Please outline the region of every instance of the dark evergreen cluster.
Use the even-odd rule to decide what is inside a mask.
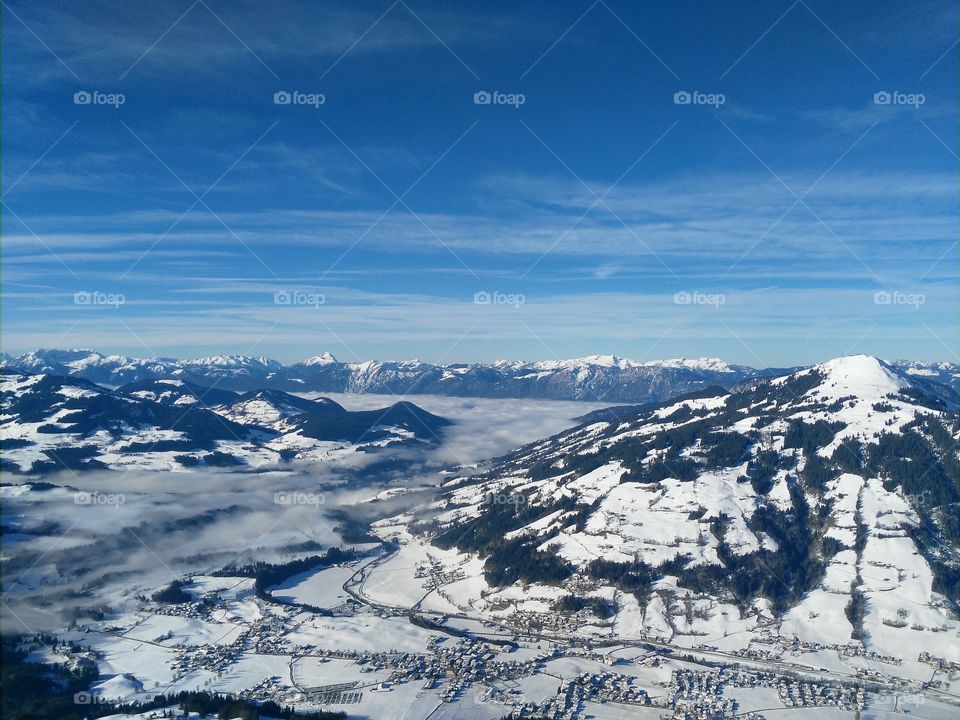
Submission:
[[[808,423],[801,419],[794,419],[789,423],[787,431],[784,437],[784,448],[798,448],[806,454],[814,453],[818,448],[828,445],[839,431],[845,427],[844,423],[836,422],[832,423],[822,420],[818,420],[813,423]]]
[[[262,718],[273,720],[345,720],[347,714],[339,711],[297,712],[291,707],[282,707],[276,703],[268,701],[260,704],[235,699],[225,695],[208,693],[201,691],[186,691],[168,696],[157,696],[150,704],[154,707],[145,707],[141,705],[130,705],[117,707],[118,712],[142,712],[146,710],[160,708],[171,705],[178,705],[184,713],[198,713],[203,716],[214,716],[221,719],[258,720]]]
[[[616,614],[617,609],[616,604],[604,598],[595,596],[589,597],[583,597],[572,595],[566,595],[559,599],[554,605],[554,610],[564,613],[576,613],[588,608],[597,617],[601,619],[607,619]]]
[[[749,450],[754,440],[738,432],[717,432],[709,434],[705,439],[707,447],[704,457],[709,466],[722,467],[731,467],[744,462],[749,458]]]
[[[524,527],[556,511],[579,511],[586,515],[582,506],[578,506],[576,499],[572,497],[567,497],[555,503],[535,504],[523,495],[505,493],[482,505],[482,514],[465,523],[449,526],[433,538],[433,543],[444,549],[455,547],[467,552],[481,551],[505,542],[504,536],[510,532]]]
[[[214,574],[222,576],[254,577],[257,596],[266,599],[272,599],[266,590],[295,575],[306,572],[346,562],[355,559],[357,555],[356,551],[331,547],[322,555],[315,555],[283,563],[276,564],[260,561],[242,566],[230,565]]]
[[[851,635],[852,639],[864,641],[867,639],[866,634],[863,628],[867,604],[866,597],[860,589],[856,587],[851,590],[851,595],[850,600],[845,608],[845,614],[853,629]]]
[[[758,495],[766,495],[773,488],[776,474],[781,468],[781,455],[773,450],[758,450],[754,456],[748,461],[747,474],[752,487]]]
[[[23,647],[27,638],[17,635],[3,635],[0,668],[0,715],[6,720],[44,720],[49,717],[67,720],[80,720],[91,715],[85,707],[74,704],[74,694],[83,691],[99,679],[99,672],[94,662],[80,663],[72,667],[61,664],[43,664],[26,661],[28,652]],[[39,636],[34,640],[54,648],[57,640],[49,636]],[[79,647],[73,645],[69,648],[73,652],[80,651]]]
[[[573,568],[554,553],[537,550],[539,543],[535,538],[525,537],[506,539],[507,534],[557,511],[568,511],[574,513],[565,523],[579,527],[589,514],[589,507],[577,504],[576,498],[566,497],[555,503],[544,505],[533,505],[525,496],[505,494],[491,497],[484,507],[484,513],[462,525],[451,525],[433,537],[431,542],[444,549],[455,547],[466,552],[479,552],[486,557],[484,568],[486,580],[492,585],[508,585],[519,580],[528,583],[539,582],[553,584],[563,581],[572,574]]]
[[[522,537],[511,540],[505,540],[491,547],[484,564],[484,574],[488,583],[495,586],[506,586],[519,581],[526,583],[557,584],[570,577],[574,571],[572,566],[552,551],[542,551],[537,549],[538,541],[527,537]]]
[[[188,584],[181,580],[173,580],[167,587],[152,594],[152,599],[156,602],[168,604],[176,604],[190,602],[193,597],[182,589]]]
[[[598,580],[604,580],[621,591],[633,595],[642,607],[646,607],[655,582],[662,576],[641,560],[636,560],[631,563],[621,563],[600,559],[595,559],[587,566],[586,571],[589,577]]]

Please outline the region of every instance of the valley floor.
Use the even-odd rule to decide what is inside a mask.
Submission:
[[[852,719],[866,707],[876,719],[910,712],[914,717],[944,720],[960,715],[960,666],[942,670],[921,662],[894,661],[788,640],[775,633],[746,645],[714,639],[636,637],[619,636],[613,627],[526,609],[521,614],[482,613],[455,606],[453,599],[476,583],[429,547],[412,540],[391,551],[292,577],[271,590],[271,599],[256,596],[252,578],[194,576],[187,587],[192,601],[174,605],[140,602],[117,618],[78,626],[61,636],[88,648],[100,668],[102,680],[90,689],[92,701],[146,699],[156,694],[199,689],[309,709],[343,710],[350,718],[430,720],[441,718],[497,719],[518,711],[530,717],[619,719],[626,718],[697,717],[700,712],[713,712],[712,717]],[[67,659],[40,649],[32,659],[53,662]]]

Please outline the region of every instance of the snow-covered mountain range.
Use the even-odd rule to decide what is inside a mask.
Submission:
[[[775,375],[782,372],[727,364],[715,358],[638,362],[612,356],[596,356],[560,361],[436,365],[417,361],[374,361],[342,363],[328,352],[288,366],[268,358],[227,355],[188,360],[142,359],[103,354],[90,350],[39,350],[15,357],[3,356],[4,366],[26,372],[71,376],[114,387],[143,380],[175,379],[202,386],[239,391],[274,389],[290,392],[338,392],[396,394],[432,394],[465,397],[559,399],[610,402],[648,402],[714,385],[728,388],[750,378]]]
[[[493,618],[554,611],[577,616],[586,627],[618,637],[659,637],[675,645],[717,647],[724,651],[757,656],[785,643],[810,649],[832,646],[850,655],[917,660],[922,652],[960,664],[960,449],[957,393],[918,374],[869,356],[843,357],[730,393],[718,388],[659,404],[589,415],[583,424],[494,461],[480,474],[450,481],[429,511],[382,520],[375,531],[400,543],[397,568],[417,557],[429,557],[436,574],[458,578],[421,603],[440,612],[480,613]]]
[[[943,361],[937,362],[921,362],[902,359],[897,359],[891,364],[910,375],[927,379],[947,385],[960,393],[960,364]]]
[[[43,373],[31,374],[5,368],[0,375],[0,443],[3,469],[17,473],[40,473],[64,469],[131,468],[174,470],[203,467],[266,467],[289,461],[315,462],[392,445],[437,444],[448,421],[405,401],[383,409],[350,412],[329,398],[307,399],[276,390],[256,390],[242,394],[217,388],[207,388],[177,379],[139,380],[112,389],[81,378]]]
[[[337,392],[395,394],[431,394],[464,397],[553,399],[621,403],[641,403],[661,400],[713,386],[729,389],[745,382],[776,376],[799,368],[759,369],[724,362],[717,358],[686,358],[642,362],[602,354],[575,359],[537,362],[499,361],[494,363],[436,365],[415,360],[397,361],[340,362],[328,352],[288,366],[266,357],[223,355],[187,360],[155,358],[141,359],[82,350],[39,350],[15,357],[3,355],[3,366],[28,372],[71,376],[114,387],[142,380],[175,379],[201,386],[244,392],[252,390],[275,389],[290,392]],[[924,363],[902,360],[892,363],[910,374],[934,380],[960,390],[960,365],[949,363]]]

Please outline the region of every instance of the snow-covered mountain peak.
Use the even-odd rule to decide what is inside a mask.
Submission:
[[[380,363],[373,360],[361,361],[363,362],[353,363],[351,366],[356,373],[363,375],[371,372],[380,367]]]
[[[311,357],[303,361],[299,364],[306,366],[325,365],[335,364],[338,362],[334,355],[329,352],[324,352],[319,355]]]
[[[47,366],[53,363],[68,363],[95,358],[103,358],[101,354],[91,349],[76,348],[72,349],[41,349],[27,353],[18,359],[18,363],[25,366],[30,366],[39,368]]]
[[[263,389],[246,393],[228,405],[216,408],[216,412],[233,421],[245,425],[258,425],[279,430],[285,429],[289,420],[304,413],[345,412],[342,406],[327,398],[321,398],[315,401],[306,399],[277,390]]]
[[[623,368],[635,365],[634,361],[613,355],[589,355],[569,362],[588,365],[595,365],[605,367],[616,367]]]
[[[562,360],[541,361],[533,363],[533,367],[543,370],[572,369],[579,369],[590,367],[625,369],[640,366],[635,361],[613,355],[590,355],[582,357]]]
[[[684,368],[692,370],[725,373],[732,373],[736,371],[728,364],[720,359],[715,357],[705,357],[701,358],[680,358],[656,361],[650,361],[644,364],[648,366],[658,366],[665,367]]]
[[[835,435],[833,443],[824,448],[823,453],[832,453],[840,443],[848,438],[875,440],[886,434],[905,431],[920,417],[931,412],[942,413],[958,406],[958,396],[953,390],[937,383],[909,375],[901,369],[870,355],[855,355],[836,358],[770,381],[768,389],[758,388],[763,398],[763,407],[787,412],[804,421],[839,424],[842,428]]]
[[[218,355],[194,359],[185,362],[186,365],[209,366],[229,368],[260,367],[274,369],[279,369],[283,367],[282,363],[276,360],[262,356],[256,357],[234,354],[229,355]]]
[[[533,364],[537,369],[574,369],[587,367],[606,368],[625,370],[636,368],[660,368],[683,369],[703,372],[722,373],[733,373],[737,371],[727,363],[716,357],[690,358],[678,358],[662,360],[639,361],[614,355],[591,355],[567,360],[543,361]],[[510,365],[505,361],[500,361],[501,364]]]
[[[818,386],[821,392],[839,397],[852,395],[864,399],[875,399],[882,398],[911,386],[911,382],[903,373],[887,363],[873,356],[861,354],[836,358],[814,366],[810,371],[821,374],[823,379]]]

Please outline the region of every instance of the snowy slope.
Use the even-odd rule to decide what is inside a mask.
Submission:
[[[17,473],[43,473],[66,469],[138,468],[176,471],[207,466],[226,467],[265,466],[288,461],[317,461],[391,445],[433,445],[439,443],[448,421],[406,402],[378,410],[350,412],[330,399],[307,400],[276,390],[253,391],[242,396],[177,380],[147,380],[130,383],[113,390],[79,378],[46,374],[30,374],[4,369],[0,375],[0,441],[3,451],[3,469]]]
[[[347,412],[342,406],[330,399],[307,400],[281,391],[271,390],[258,390],[244,394],[231,403],[215,408],[216,412],[229,419],[240,424],[267,427],[277,430],[285,430],[292,427],[294,418],[305,413],[317,413],[338,415]]]
[[[797,642],[808,648],[829,644],[850,653],[917,659],[921,651],[960,663],[960,625],[956,616],[960,576],[960,486],[956,395],[872,356],[842,357],[745,390],[631,409],[632,416],[594,414],[586,424],[523,448],[491,464],[482,475],[450,482],[444,495],[423,515],[381,522],[379,532],[455,554],[453,564],[475,556],[484,564],[471,581],[485,588],[480,593],[444,596],[455,605],[493,615],[524,613],[555,615],[560,598],[608,593],[617,613],[608,621],[620,634],[654,636],[689,645],[711,644],[735,632],[734,648],[745,652],[756,643]]]

